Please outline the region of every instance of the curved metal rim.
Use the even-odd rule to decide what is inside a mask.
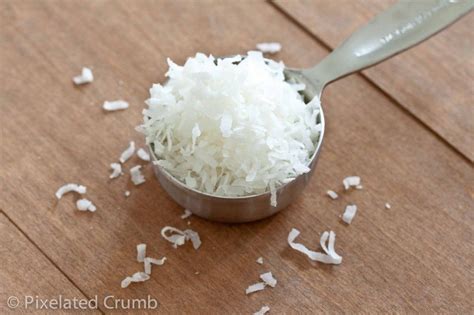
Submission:
[[[216,198],[226,200],[243,200],[262,196],[271,195],[269,191],[263,193],[250,195],[240,196],[235,196],[229,197],[210,194],[187,186],[182,182],[175,177],[164,168],[158,165],[152,165],[159,168],[160,170],[170,181],[186,190],[187,190],[206,196],[210,198]],[[325,130],[325,120],[322,105],[320,105],[320,110],[321,130],[317,145],[307,165],[311,165],[321,148],[324,136]],[[147,146],[149,150],[152,157],[152,163],[158,160],[153,149],[151,144],[148,143]],[[290,183],[286,183],[282,185],[277,187],[277,191],[283,188]],[[301,176],[304,176],[304,174],[299,174],[295,179]]]

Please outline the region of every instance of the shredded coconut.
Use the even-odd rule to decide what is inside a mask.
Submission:
[[[130,170],[131,179],[134,185],[139,185],[145,182],[145,179],[143,175],[140,170],[142,166],[140,165],[139,165],[132,167]]]
[[[135,151],[135,145],[134,141],[130,141],[129,145],[125,151],[123,151],[119,159],[119,160],[122,164],[126,162],[132,156]]]
[[[321,133],[321,126],[318,122],[320,109],[319,99],[315,98],[307,105],[293,85],[285,81],[284,64],[264,59],[261,52],[248,52],[247,58],[237,57],[219,59],[199,53],[187,60],[184,66],[178,66],[168,59],[169,69],[167,73],[168,80],[165,85],[155,84],[150,88],[150,98],[146,101],[147,107],[143,112],[144,124],[136,128],[145,134],[147,144],[151,145],[158,159],[155,164],[165,169],[184,184],[200,191],[219,196],[240,196],[270,192],[272,205],[277,205],[277,188],[309,170],[308,163]]]
[[[352,221],[357,211],[357,206],[355,205],[347,205],[343,214],[342,219],[345,223],[350,224]]]
[[[124,192],[124,196],[127,197],[131,196],[130,195],[130,190],[129,192],[128,190]]]
[[[93,82],[93,75],[92,70],[86,67],[83,67],[80,75],[73,77],[73,80],[74,84],[79,85]]]
[[[128,287],[132,282],[142,282],[146,281],[150,279],[150,276],[144,272],[137,272],[130,277],[126,277],[121,283],[121,287],[124,288]]]
[[[144,161],[150,161],[150,156],[143,148],[139,148],[137,152],[137,156]]]
[[[389,203],[385,203],[385,208],[387,209],[391,209],[391,205]]]
[[[90,200],[86,199],[79,199],[78,201],[77,199],[76,205],[77,209],[81,211],[87,211],[94,212],[96,211],[96,207]]]
[[[260,310],[254,313],[253,315],[265,315],[270,309],[271,308],[267,306],[263,306]]]
[[[198,249],[201,245],[201,241],[198,233],[194,231],[189,229],[182,231],[176,228],[169,226],[165,226],[161,231],[161,236],[171,243],[172,243],[174,248],[183,245],[189,239],[192,243],[194,249]],[[174,232],[174,234],[167,235],[168,232]]]
[[[192,214],[192,212],[190,210],[186,209],[185,208],[184,213],[185,214],[181,215],[181,219],[185,219],[191,216]]]
[[[281,51],[282,46],[280,43],[276,42],[270,42],[266,43],[260,43],[256,45],[256,48],[262,52],[265,53],[274,54],[280,51]]]
[[[121,164],[117,163],[111,163],[110,166],[112,170],[112,172],[110,176],[109,175],[110,179],[113,179],[118,177],[123,174]]]
[[[126,109],[129,107],[129,103],[123,100],[118,100],[114,101],[105,101],[103,104],[103,109],[107,111],[113,111]]]
[[[160,266],[164,264],[167,258],[165,257],[158,259],[147,257],[145,257],[144,260],[144,269],[146,274],[151,274],[152,264],[156,265],[160,265]]]
[[[268,273],[261,274],[260,277],[264,282],[267,286],[268,285],[272,287],[275,287],[277,283],[277,281],[273,276],[271,272],[266,272]]]
[[[69,183],[62,186],[57,190],[55,194],[58,200],[61,199],[64,194],[71,192],[75,192],[81,194],[85,194],[86,192],[86,187],[78,184]]]
[[[327,264],[340,264],[342,261],[342,257],[337,254],[334,249],[335,238],[336,234],[332,231],[328,232],[327,231],[322,234],[320,239],[320,243],[325,253],[311,251],[306,247],[302,244],[293,242],[301,232],[293,228],[290,232],[288,236],[288,244],[294,249],[308,256],[311,260],[316,261]],[[326,241],[328,241],[328,248],[326,248]]]
[[[137,250],[137,261],[140,262],[144,262],[144,260],[146,256],[146,244],[139,244],[136,246]]]
[[[327,194],[330,198],[334,200],[338,198],[338,194],[335,192],[331,190],[329,190],[328,189]]]
[[[350,176],[345,178],[344,177],[343,183],[345,190],[347,190],[351,187],[355,187],[358,188],[358,186],[360,187],[359,189],[363,188],[360,185],[361,180],[359,176]]]
[[[260,282],[249,286],[246,290],[246,293],[247,295],[251,293],[263,290],[265,288],[265,284],[264,282]]]
[[[264,258],[260,257],[255,261],[259,264],[263,264],[263,259]]]

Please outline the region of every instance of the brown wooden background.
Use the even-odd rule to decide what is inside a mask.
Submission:
[[[175,250],[159,236],[162,226],[188,227],[179,217],[183,210],[168,198],[146,166],[147,184],[132,188],[127,175],[110,182],[108,168],[132,139],[143,146],[143,139],[133,128],[140,123],[143,103],[153,82],[163,82],[167,56],[180,63],[198,51],[218,56],[246,52],[262,41],[280,41],[284,49],[275,57],[294,67],[308,67],[318,62],[348,35],[394,1],[386,0],[291,0],[271,2],[257,1],[120,1],[0,0],[0,116],[1,138],[0,173],[0,314],[9,311],[6,301],[9,296],[37,295],[41,298],[67,297],[88,298],[112,295],[123,298],[155,297],[160,303],[158,313],[250,314],[269,304],[272,314],[293,313],[473,313],[473,295],[474,153],[474,46],[473,41],[474,17],[472,13],[442,33],[411,50],[369,70],[332,84],[325,92],[323,99],[328,129],[317,172],[300,199],[280,214],[256,223],[237,225],[218,224],[191,217],[191,228],[199,232],[204,245],[196,252],[188,245]],[[313,263],[287,246],[286,238],[292,226],[302,230],[301,241],[316,250],[320,232],[331,229],[337,233],[336,250],[344,257],[341,266],[329,266]],[[165,266],[155,267],[150,281],[121,290],[120,281],[143,267],[135,261],[135,245],[144,241],[151,257],[168,256]],[[65,182],[79,182],[89,187],[87,196],[97,204],[97,213],[82,213],[74,209],[74,195],[57,202],[53,192]],[[279,285],[247,297],[243,291],[264,271],[272,271]],[[84,66],[92,66],[96,80],[90,85],[75,88],[70,80]],[[122,98],[130,102],[130,110],[105,114],[101,108],[102,101]],[[342,224],[339,217],[348,201],[358,204],[359,212],[350,227]],[[365,189],[342,194],[342,177],[360,175]],[[328,188],[341,192],[341,198],[333,202],[324,194]],[[263,267],[254,262],[259,256],[265,257]],[[131,195],[127,200],[122,193],[129,188]],[[393,206],[389,211],[383,207],[386,201]],[[135,157],[126,168],[140,162]],[[98,312],[109,313],[102,305]]]

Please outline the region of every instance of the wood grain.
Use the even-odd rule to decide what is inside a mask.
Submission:
[[[108,181],[108,165],[116,160],[131,138],[143,145],[142,137],[134,131],[151,83],[163,81],[168,56],[180,63],[197,51],[221,55],[245,52],[258,42],[273,40],[282,42],[284,49],[276,58],[296,67],[310,66],[329,52],[269,4],[263,2],[113,1],[2,1],[0,75],[8,79],[0,88],[2,151],[0,158],[0,206],[87,295],[112,294],[121,298],[153,297],[159,300],[161,313],[250,314],[266,304],[277,314],[408,312],[468,313],[474,309],[471,286],[473,279],[473,168],[469,163],[360,76],[352,76],[329,87],[324,97],[327,126],[325,143],[316,174],[302,196],[285,211],[269,219],[249,224],[229,225],[213,223],[192,216],[190,227],[200,233],[204,245],[196,252],[189,245],[175,250],[159,236],[162,226],[189,227],[179,216],[183,212],[162,190],[147,166],[146,171],[147,183],[137,188],[131,187],[128,174],[114,181]],[[329,266],[313,263],[287,246],[286,238],[292,226],[302,230],[301,241],[314,249],[318,248],[319,233],[332,228],[337,234],[336,249],[344,257],[341,266]],[[167,264],[153,269],[152,280],[120,290],[120,280],[143,268],[135,259],[135,245],[145,242],[152,257],[168,256]],[[54,197],[55,190],[66,182],[80,182],[88,187],[88,196],[98,207],[97,213],[83,213],[74,209],[74,196],[66,196],[58,203]],[[265,271],[272,271],[278,281],[278,286],[247,296],[243,291]],[[96,80],[90,85],[77,88],[72,85],[71,78],[84,65],[92,66]],[[102,101],[123,98],[131,103],[130,110],[105,114],[101,109]],[[342,179],[349,175],[361,175],[365,189],[342,193]],[[340,222],[339,216],[349,201],[359,205],[359,212],[350,227]],[[328,188],[341,193],[341,199],[333,201],[324,195]],[[254,262],[260,255],[266,260],[262,267]],[[126,169],[140,162],[135,158],[126,164]],[[122,194],[128,188],[132,195],[127,200]],[[385,201],[392,204],[392,210],[384,209]]]
[[[34,246],[8,219],[1,211],[0,214],[0,255],[2,259],[2,266],[0,269],[0,313],[4,314],[9,313],[32,313],[37,309],[35,300],[48,300],[59,299],[61,295],[63,300],[76,298],[79,299],[88,299]],[[9,297],[15,297],[19,299],[19,306],[15,308],[8,308],[7,301]],[[67,311],[55,310],[55,314],[67,313]],[[25,300],[28,296],[28,305],[25,306]],[[100,313],[92,310],[88,313]],[[29,298],[33,298],[33,303]]]
[[[474,135],[474,108],[473,104],[474,94],[474,38],[472,30],[474,26],[474,14],[470,13],[447,29],[414,48],[363,72],[368,78],[468,158],[474,162],[474,138],[468,135]],[[396,0],[366,0],[360,1],[340,0],[336,1],[318,0],[275,0],[276,5],[289,14],[313,34],[333,49],[360,27],[366,24],[370,19],[390,6]]]

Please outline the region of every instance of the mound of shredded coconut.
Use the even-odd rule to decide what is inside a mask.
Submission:
[[[146,102],[148,108],[144,110],[144,124],[137,129],[145,134],[147,143],[151,144],[158,159],[156,163],[191,188],[219,196],[239,196],[272,192],[272,205],[276,205],[276,190],[279,185],[289,182],[299,175],[309,171],[308,164],[322,127],[317,122],[320,104],[317,98],[306,105],[298,91],[305,88],[302,84],[293,85],[285,81],[282,63],[264,59],[261,52],[251,52],[243,60],[241,56],[219,59],[199,53],[193,58],[189,58],[183,66],[178,66],[168,59],[169,69],[166,75],[169,79],[165,85],[154,84],[150,90],[150,97]]]

